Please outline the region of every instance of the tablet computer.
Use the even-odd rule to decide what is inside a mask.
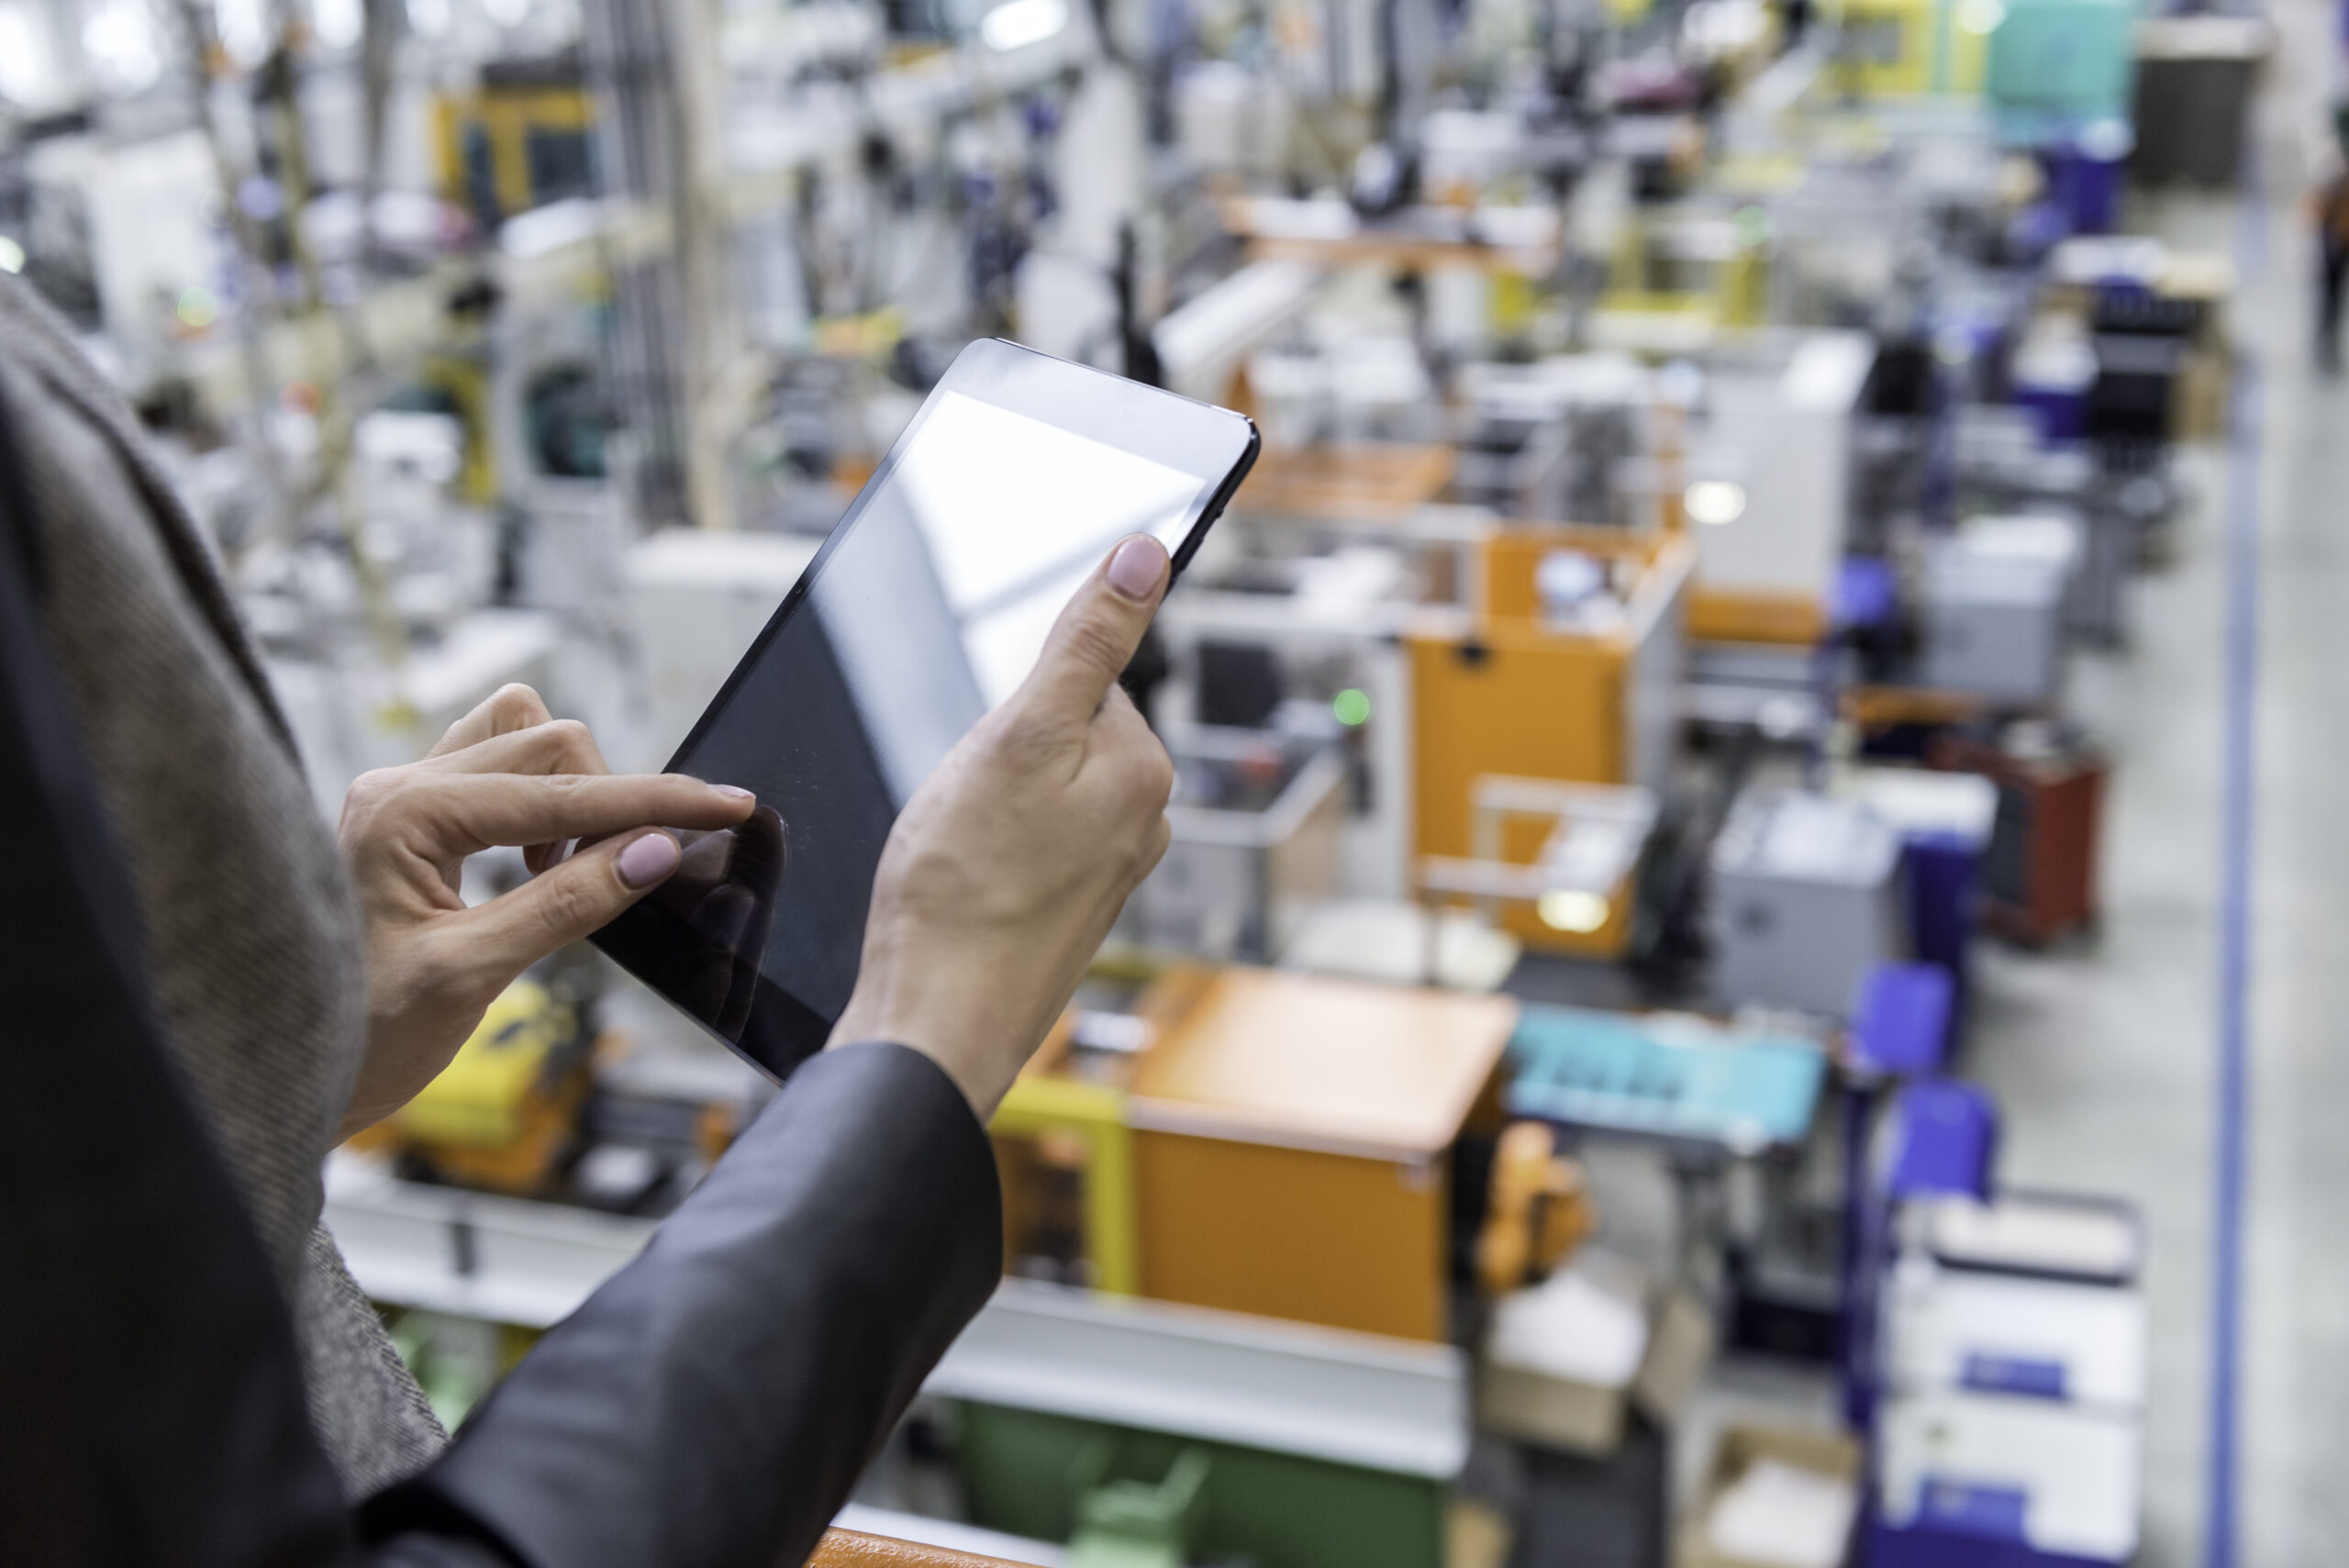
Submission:
[[[668,770],[753,791],[759,806],[740,828],[688,835],[678,872],[592,939],[609,955],[777,1080],[823,1046],[856,981],[874,872],[896,812],[962,736],[1025,679],[1062,608],[1120,537],[1145,531],[1163,541],[1179,573],[1254,460],[1259,438],[1247,417],[996,340],[978,340],[959,354],[667,765]]]

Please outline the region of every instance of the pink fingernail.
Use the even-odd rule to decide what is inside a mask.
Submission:
[[[618,873],[628,887],[640,889],[649,886],[669,873],[678,862],[681,853],[677,841],[667,833],[655,831],[632,841],[618,853],[616,863]]]
[[[1114,552],[1106,573],[1110,584],[1127,597],[1137,600],[1147,599],[1157,586],[1167,566],[1168,558],[1163,545],[1148,536],[1136,536],[1124,540]]]
[[[729,784],[717,784],[709,786],[715,793],[731,799],[752,800],[756,798],[753,791]]]

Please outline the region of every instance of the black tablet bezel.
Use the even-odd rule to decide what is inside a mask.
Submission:
[[[1256,461],[1262,438],[1248,417],[1045,355],[1004,339],[975,339],[956,357],[673,754],[666,771],[678,772],[707,736],[720,713],[802,604],[938,405],[939,394],[955,392],[1199,477],[1202,487],[1171,553],[1173,573],[1178,577]],[[803,1038],[829,1032],[831,1022],[765,974],[763,964],[756,974],[757,1006],[779,1006]],[[678,1010],[777,1082],[824,1043],[818,1037],[797,1058],[780,1071],[682,1006]],[[589,939],[640,981],[645,978],[597,932]],[[853,914],[855,929],[862,933],[867,910]],[[657,984],[646,984],[675,1005]]]

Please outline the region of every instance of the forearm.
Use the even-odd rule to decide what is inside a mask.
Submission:
[[[867,1044],[824,1053],[808,1062],[635,1262],[538,1346],[426,1474],[370,1506],[368,1531],[380,1540],[438,1510],[470,1518],[534,1568],[698,1568],[799,1561],[809,1551],[932,1364],[992,1290],[1000,1271],[1000,1205],[987,1140],[953,1083],[931,1062],[902,1047]]]

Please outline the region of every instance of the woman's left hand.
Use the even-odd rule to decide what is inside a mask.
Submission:
[[[584,725],[553,719],[534,690],[518,684],[504,687],[452,728],[423,762],[362,774],[347,794],[337,834],[362,915],[370,988],[366,1057],[341,1131],[345,1138],[397,1110],[447,1065],[498,994],[530,964],[599,929],[670,875],[680,862],[679,841],[662,828],[712,829],[736,826],[754,809],[750,793],[676,775],[612,775]],[[532,880],[488,903],[469,908],[459,893],[465,857],[498,846],[524,846]],[[573,840],[599,840],[567,859],[562,851]]]

